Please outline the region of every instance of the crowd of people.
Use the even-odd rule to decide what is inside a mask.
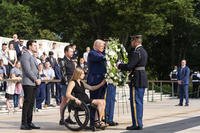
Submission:
[[[2,47],[0,53],[0,79],[12,79],[12,81],[1,81],[0,91],[5,91],[6,104],[8,112],[16,111],[22,108],[23,104],[23,100],[24,94],[21,82],[22,76],[22,72],[20,60],[21,56],[27,49],[23,44],[23,40],[18,38],[17,34],[13,34],[13,40],[7,43],[2,43]],[[52,47],[48,53],[43,48],[41,43],[38,46],[37,52],[34,53],[34,58],[35,56],[38,66],[39,74],[42,80],[46,80],[59,79],[61,80],[62,76],[61,68],[60,66],[60,62],[63,58],[59,58],[59,52],[60,52],[57,48],[57,44],[53,42]],[[36,108],[37,110],[51,106],[57,106],[51,103],[51,98],[56,98],[56,104],[59,105],[61,104],[61,96],[62,98],[61,92],[63,87],[62,83],[42,82],[38,87],[37,91],[36,100]],[[73,49],[73,54],[72,58],[73,62],[77,67],[81,67],[87,75],[88,68],[87,67],[87,57],[90,50],[90,46],[86,48],[86,52],[81,56],[79,58],[79,53],[77,49],[76,50],[76,45],[73,44],[69,46]],[[44,106],[41,104],[44,103]]]
[[[6,102],[8,111],[12,111],[12,106],[10,100],[14,100],[15,108],[22,108],[22,120],[20,129],[25,130],[39,129],[41,128],[32,123],[33,111],[34,104],[37,109],[47,108],[50,106],[56,106],[51,103],[51,98],[55,98],[57,106],[60,106],[60,119],[59,124],[63,126],[66,122],[74,124],[70,117],[64,119],[62,114],[65,106],[70,100],[74,100],[78,104],[84,103],[97,105],[97,109],[90,109],[90,127],[96,127],[115,126],[119,124],[113,121],[115,100],[116,88],[113,84],[107,84],[105,80],[106,68],[105,48],[108,43],[109,42],[98,39],[94,41],[93,47],[92,51],[88,46],[83,56],[80,56],[79,52],[74,44],[66,46],[64,49],[64,57],[60,58],[56,43],[52,43],[52,47],[48,53],[43,49],[41,44],[38,45],[36,41],[32,40],[27,41],[26,46],[23,45],[23,40],[18,39],[17,35],[13,34],[13,40],[8,43],[3,43],[1,52],[0,53],[0,79],[13,79],[11,80],[2,81],[2,90],[5,91]],[[126,128],[128,130],[143,130],[143,103],[144,91],[147,86],[147,78],[145,70],[148,56],[146,51],[142,45],[142,36],[140,35],[132,36],[131,45],[134,48],[131,52],[130,58],[127,64],[120,62],[116,63],[116,66],[122,71],[132,71],[130,87],[130,101],[132,120],[132,125]],[[99,110],[99,118],[102,122],[96,124],[96,111]],[[88,97],[84,89],[88,89],[90,94]],[[53,79],[57,79],[61,82],[53,82]],[[7,47],[9,44],[9,50]]]

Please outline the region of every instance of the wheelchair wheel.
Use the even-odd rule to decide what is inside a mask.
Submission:
[[[89,110],[86,104],[82,103],[81,105],[78,105],[74,102],[69,102],[69,103],[65,105],[63,112],[63,117],[65,120],[65,126],[69,129],[73,131],[79,131],[86,127],[87,123],[88,125],[89,117]]]

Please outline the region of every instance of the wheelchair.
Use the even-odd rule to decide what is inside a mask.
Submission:
[[[65,122],[65,126],[70,130],[75,131],[79,131],[83,129],[95,131],[97,130],[97,127],[88,127],[88,125],[90,118],[90,109],[95,109],[96,111],[96,106],[91,104],[86,104],[83,102],[82,101],[81,105],[77,105],[75,101],[70,100],[65,106],[62,112],[62,118],[64,118]],[[99,112],[97,110],[97,121],[96,119],[95,123],[100,124]],[[99,129],[104,130],[105,130],[105,127],[98,127]],[[70,122],[66,121],[70,119]]]

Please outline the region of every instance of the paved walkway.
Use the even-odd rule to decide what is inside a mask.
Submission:
[[[131,131],[130,133],[139,132],[144,133],[175,133],[173,132],[182,133],[200,133],[200,99],[190,99],[190,107],[181,107],[173,106],[178,103],[178,99],[170,99],[172,100],[167,100],[159,102],[145,102],[144,111],[144,129],[141,131]],[[25,131],[19,130],[21,115],[21,111],[13,114],[5,114],[7,113],[0,114],[0,133],[57,133],[61,133],[72,132],[63,126],[58,126],[59,116],[59,107],[43,110],[39,112],[34,113],[34,123],[41,126],[41,130],[37,130]],[[108,133],[107,132],[117,133],[119,132],[128,133],[130,132],[125,130],[126,126],[130,125],[131,120],[129,108],[122,110],[122,105],[124,108],[129,107],[120,103],[116,105],[116,109],[115,120],[119,122],[119,126],[115,127],[109,127],[103,131],[97,131],[102,132]],[[83,132],[91,132],[89,131],[80,131]]]

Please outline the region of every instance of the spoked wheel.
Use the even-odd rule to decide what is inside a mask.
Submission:
[[[87,123],[88,125],[89,117],[89,110],[86,104],[82,103],[81,105],[78,105],[74,102],[69,102],[65,107],[63,113],[63,117],[65,120],[65,126],[69,129],[73,131],[79,131],[86,127]]]

